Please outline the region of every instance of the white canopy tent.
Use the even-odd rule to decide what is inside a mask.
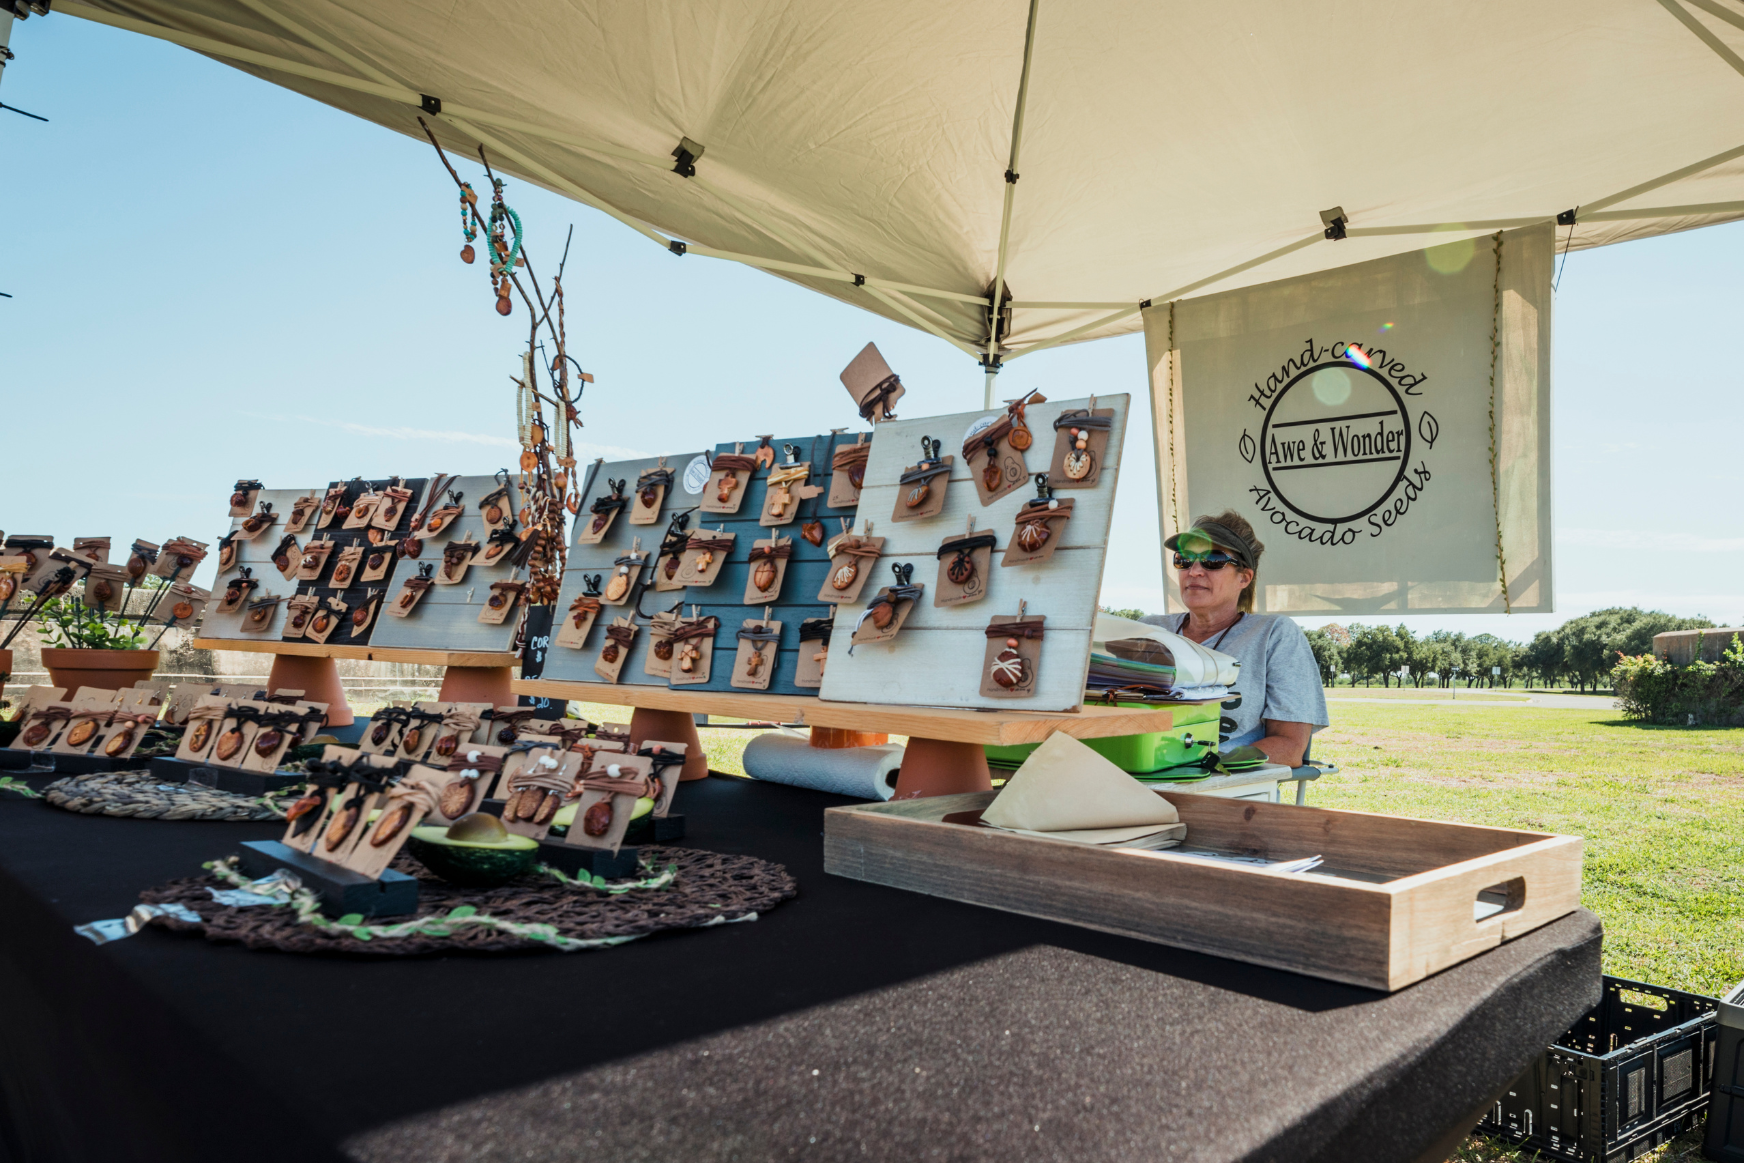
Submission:
[[[1138,330],[1144,305],[1269,281],[1555,218],[1563,246],[1577,249],[1744,218],[1744,0],[1495,0],[1456,6],[1353,0],[1314,5],[1238,0],[1214,5],[1113,0],[810,1],[764,0],[504,0],[474,5],[405,0],[55,0],[54,10],[174,42],[403,133],[418,135],[421,113],[447,145],[470,154],[482,142],[496,167],[597,208],[673,252],[740,261],[932,333],[991,366],[1046,347]],[[989,306],[996,294],[1012,311],[994,335]]]

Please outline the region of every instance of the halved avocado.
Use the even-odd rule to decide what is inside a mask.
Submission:
[[[538,842],[529,837],[508,833],[495,817],[476,813],[459,819],[451,827],[431,826],[415,828],[407,842],[407,851],[437,876],[453,884],[465,887],[495,887],[533,869],[538,857]],[[481,821],[487,819],[493,828]]]

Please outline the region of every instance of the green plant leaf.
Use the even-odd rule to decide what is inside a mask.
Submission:
[[[459,919],[474,916],[478,911],[475,906],[463,905],[452,909],[448,915],[449,919]]]
[[[343,926],[353,926],[361,924],[364,918],[362,914],[354,913],[347,914],[337,919],[336,924]]]

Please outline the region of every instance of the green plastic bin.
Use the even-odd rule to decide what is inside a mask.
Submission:
[[[1172,705],[1175,725],[1168,731],[1085,739],[1084,743],[1127,772],[1136,774],[1149,773],[1198,759],[1218,744],[1218,724],[1222,711],[1220,703]],[[984,749],[988,762],[995,767],[1014,769],[1022,764],[1039,744],[986,745]],[[1115,705],[1126,708],[1156,709],[1154,704],[1123,702]]]

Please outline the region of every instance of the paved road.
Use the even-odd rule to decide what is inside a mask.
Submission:
[[[1328,699],[1329,705],[1348,703],[1489,707],[1539,707],[1557,709],[1582,709],[1605,710],[1616,709],[1617,703],[1613,696],[1551,694],[1534,694],[1526,697],[1494,700],[1438,698],[1408,699],[1398,698],[1373,698],[1334,696]]]

